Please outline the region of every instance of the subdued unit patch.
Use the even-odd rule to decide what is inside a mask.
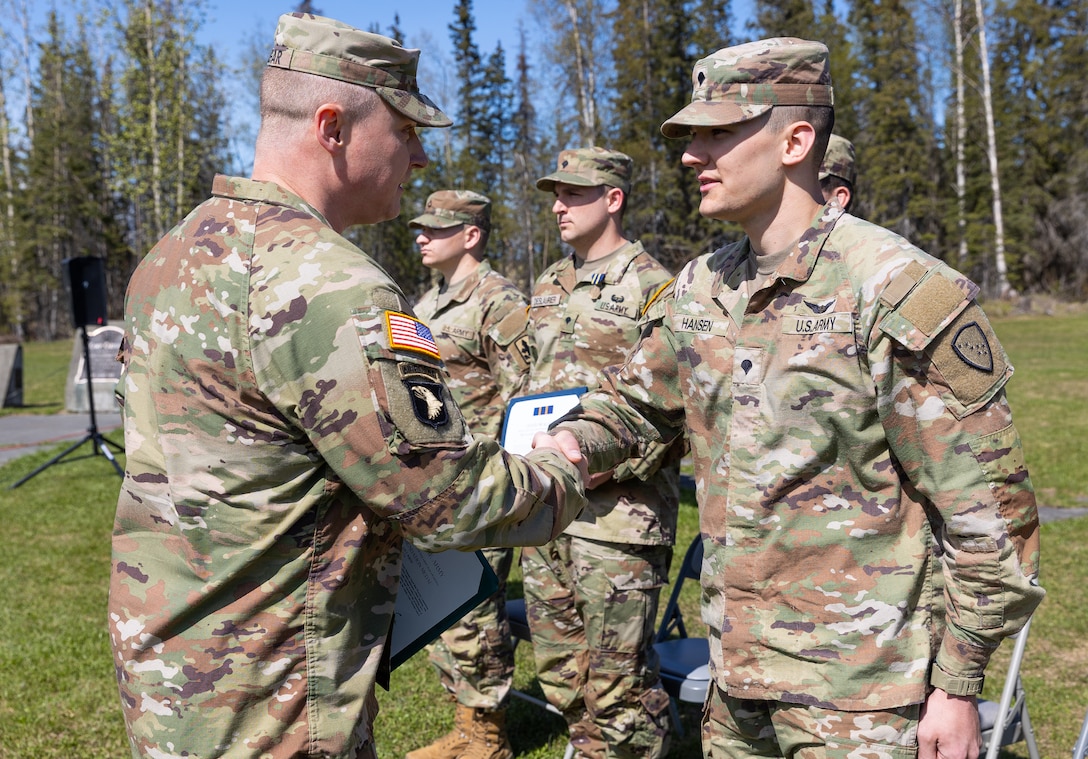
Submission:
[[[959,328],[952,341],[952,347],[956,354],[966,363],[975,368],[988,373],[992,373],[994,368],[992,351],[988,341],[982,329],[977,322],[972,322]]]
[[[514,343],[511,353],[516,359],[521,367],[526,370],[532,365],[534,358],[534,348],[529,336],[523,336]]]
[[[1007,367],[1005,356],[981,308],[972,302],[931,344],[931,356],[933,363],[944,377],[957,400],[964,405],[968,413],[978,404],[989,400],[994,389],[1004,384]]]

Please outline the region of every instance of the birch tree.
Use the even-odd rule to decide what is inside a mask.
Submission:
[[[596,144],[600,138],[600,116],[597,105],[604,99],[599,88],[600,76],[607,78],[609,61],[605,53],[608,27],[603,14],[609,9],[601,0],[562,0],[558,5],[550,0],[532,0],[531,5],[542,26],[542,42],[546,59],[557,72],[555,81],[562,83],[562,90],[573,95],[574,144],[561,147],[587,147]],[[569,114],[557,112],[557,118],[565,119]],[[564,130],[560,127],[556,132],[562,134]]]
[[[128,202],[133,249],[145,252],[194,205],[205,197],[210,186],[197,187],[197,180],[209,168],[224,170],[227,162],[226,148],[195,152],[200,127],[195,124],[195,115],[203,105],[222,106],[222,98],[209,100],[217,90],[217,70],[203,67],[208,60],[205,48],[195,43],[194,36],[203,3],[199,2],[127,0],[114,22],[121,44],[119,96],[116,100],[116,130],[111,136],[111,147],[119,174],[116,189]],[[199,72],[202,84],[199,94],[193,87],[194,70]]]
[[[954,0],[954,9],[952,22],[954,63],[952,72],[955,82],[954,119],[955,133],[954,156],[957,206],[956,225],[958,242],[957,246],[959,266],[963,270],[967,265],[968,248],[966,230],[966,171],[965,166],[966,110],[965,97],[966,91],[964,65],[965,53],[963,6],[963,0]]]
[[[994,119],[988,46],[986,35],[986,17],[982,0],[975,0],[975,7],[978,26],[979,50],[982,78],[982,93],[987,139],[987,156],[991,179],[991,184],[994,226],[994,247],[995,279],[993,286],[993,294],[1003,298],[1013,294],[1009,284],[1005,254],[1004,218],[1002,211],[1002,202],[997,143]]]

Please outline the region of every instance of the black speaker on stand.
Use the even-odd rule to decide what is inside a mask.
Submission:
[[[88,442],[92,442],[92,454],[97,455],[99,451],[113,466],[119,476],[123,477],[124,473],[110,450],[111,445],[119,452],[123,452],[124,448],[105,437],[98,430],[94,401],[94,379],[90,356],[90,347],[87,326],[105,326],[107,322],[107,303],[104,260],[97,257],[86,256],[65,259],[62,263],[64,278],[69,294],[72,311],[73,327],[80,329],[87,382],[90,424],[84,437],[74,444],[10,486],[14,489],[62,459]]]

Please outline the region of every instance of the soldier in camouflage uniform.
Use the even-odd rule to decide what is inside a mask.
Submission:
[[[844,211],[851,211],[854,198],[854,188],[856,183],[855,148],[851,142],[836,134],[832,134],[829,139],[826,151],[817,176],[825,203],[835,197]]]
[[[450,125],[449,119],[419,92],[414,79],[419,51],[323,17],[282,15],[261,88],[262,121],[251,179],[217,176],[210,197],[166,235],[136,268],[126,295],[124,370],[119,383],[128,460],[114,527],[108,626],[133,757],[373,758],[374,682],[388,677],[387,638],[399,584],[403,539],[430,550],[548,542],[584,505],[578,471],[559,456],[508,457],[493,440],[472,437],[446,386],[438,347],[397,286],[368,256],[340,235],[346,227],[396,217],[404,181],[427,162],[415,128]]]
[[[443,281],[425,293],[415,307],[416,316],[428,322],[448,372],[447,384],[473,434],[499,439],[507,401],[523,392],[533,354],[527,332],[527,300],[511,281],[494,271],[484,257],[490,229],[490,199],[472,191],[443,190],[430,194],[423,214],[408,222],[416,230],[423,263],[440,274]],[[505,585],[513,560],[513,548],[490,548],[483,551],[501,583],[496,593],[446,631],[428,652],[444,686],[456,699],[455,729],[432,744],[408,754],[406,759],[448,759],[452,757],[507,759],[513,756],[505,730],[505,712],[514,670],[514,648],[505,607]]]
[[[676,527],[682,442],[592,483],[587,510],[555,541],[545,547],[522,549],[522,563],[527,611],[539,679],[547,699],[566,716],[572,742],[581,757],[660,757],[666,752],[669,726],[668,696],[661,684],[652,644],[660,591],[666,581]],[[602,368],[621,361],[638,337],[644,315],[671,279],[669,273],[637,243],[625,238],[621,222],[630,185],[631,159],[620,152],[590,148],[560,152],[556,171],[536,182],[539,189],[555,193],[554,209],[562,238],[574,251],[545,271],[538,279],[531,298],[530,325],[538,356],[532,370],[529,390],[534,393],[596,385]]]
[[[593,471],[605,470],[654,441],[686,434],[693,459],[703,541],[703,618],[709,629],[713,681],[703,719],[703,746],[706,757],[975,757],[980,745],[976,700],[990,656],[1001,640],[1018,632],[1044,595],[1038,584],[1039,530],[1034,496],[1004,388],[1013,370],[977,302],[977,285],[892,232],[846,214],[835,200],[823,205],[816,170],[834,121],[827,49],[821,44],[782,37],[719,50],[694,65],[692,102],[662,125],[666,137],[690,139],[682,161],[698,174],[702,216],[740,222],[747,237],[685,265],[658,320],[649,324],[625,365],[606,370],[601,392],[590,395],[549,435],[536,435],[535,446],[580,443]]]

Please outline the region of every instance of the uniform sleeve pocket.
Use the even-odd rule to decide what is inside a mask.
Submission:
[[[1004,607],[1002,601],[1002,584],[999,577],[1000,563],[1000,552],[995,542],[989,538],[963,539],[953,552],[955,565],[956,586],[960,592],[952,594],[952,605],[948,611],[949,619],[956,627],[967,630],[987,630],[999,628],[1004,624]]]

